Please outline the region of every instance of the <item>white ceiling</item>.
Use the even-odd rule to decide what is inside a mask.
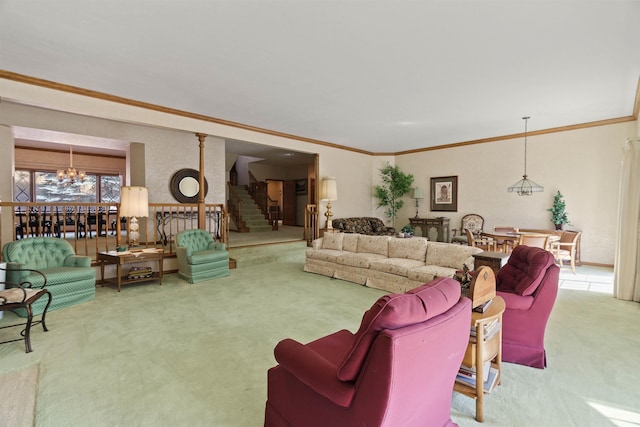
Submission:
[[[0,69],[136,100],[376,153],[395,152],[523,132],[522,116],[530,115],[529,131],[631,116],[640,72],[640,0],[524,0],[470,1],[346,0],[340,1],[294,0],[120,0],[98,1],[74,0],[0,0]]]

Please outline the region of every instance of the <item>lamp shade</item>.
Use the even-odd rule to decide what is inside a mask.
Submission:
[[[322,182],[321,189],[321,200],[330,200],[334,201],[338,199],[337,192],[337,186],[335,177],[325,177]]]
[[[419,188],[414,188],[411,198],[414,199],[424,199],[424,195],[422,190]]]
[[[121,187],[121,194],[120,215],[124,217],[148,217],[148,190],[146,187],[132,186]]]

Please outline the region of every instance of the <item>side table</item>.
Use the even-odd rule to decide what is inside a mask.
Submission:
[[[482,266],[487,266],[493,269],[494,273],[497,274],[501,267],[505,265],[508,260],[510,255],[506,253],[498,252],[481,252],[473,255],[474,259],[474,269],[476,270]]]
[[[121,285],[126,284],[156,280],[159,280],[159,284],[162,285],[163,269],[163,259],[164,251],[161,249],[145,249],[138,251],[116,252],[114,251],[97,253],[97,260],[100,264],[101,278],[101,284],[111,282],[117,284],[118,292],[121,290]],[[147,261],[156,261],[158,264],[158,271],[152,273],[149,277],[131,278],[122,274],[122,266],[126,264],[132,264]],[[104,270],[105,264],[116,265],[117,273],[116,278],[110,279],[105,279],[104,274]]]
[[[466,367],[475,368],[476,374],[476,379],[482,379],[484,375],[484,364],[490,361],[490,369],[495,369],[496,373],[495,385],[499,384],[501,380],[502,356],[502,315],[505,309],[505,301],[499,296],[495,296],[486,312],[482,313],[472,312],[471,326],[476,332],[476,336],[471,336],[462,363]],[[476,381],[474,386],[456,379],[453,390],[469,397],[476,399],[476,421],[483,422],[484,389],[482,380]],[[497,319],[497,331],[485,339],[485,327]]]

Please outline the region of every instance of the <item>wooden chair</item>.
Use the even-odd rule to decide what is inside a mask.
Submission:
[[[563,261],[568,260],[570,264],[573,274],[576,274],[575,268],[576,248],[579,237],[580,239],[581,232],[569,231],[564,231],[560,237],[561,240],[551,243],[551,251],[560,267],[563,267]]]
[[[485,251],[495,251],[495,243],[492,239],[477,237],[468,229],[465,230],[468,245],[473,247],[477,247],[482,249]]]
[[[548,244],[549,238],[549,234],[543,234],[527,233],[521,235],[519,240],[518,245],[525,245],[531,247],[536,247],[544,249],[549,250]]]
[[[498,251],[506,253],[510,253],[514,247],[511,241],[501,240],[496,240],[495,243],[496,251]],[[494,230],[497,233],[514,233],[519,230],[515,227],[495,227]]]
[[[44,281],[41,287],[34,287],[28,282],[16,283],[9,281],[4,281],[0,282],[3,286],[3,290],[0,290],[0,311],[5,311],[21,309],[26,310],[27,316],[27,322],[8,325],[0,327],[2,329],[21,326],[25,326],[24,330],[20,333],[21,337],[0,342],[1,344],[24,340],[25,344],[26,353],[31,352],[30,331],[32,326],[41,323],[45,332],[48,331],[45,321],[46,314],[52,300],[50,292],[45,288],[46,284],[46,276],[37,270],[12,268],[8,269],[0,268],[4,272],[11,278],[13,272],[22,271],[29,271],[37,273],[43,276]],[[48,301],[41,315],[40,320],[34,322],[32,304],[45,295],[47,295]]]
[[[461,222],[460,235],[456,236],[457,229],[452,230],[454,235],[451,240],[452,243],[464,244],[468,244],[467,234],[466,236],[465,230],[469,229],[476,238],[478,238],[483,229],[484,223],[484,218],[477,214],[468,214],[463,216]]]

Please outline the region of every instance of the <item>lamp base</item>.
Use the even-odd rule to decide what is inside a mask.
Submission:
[[[332,218],[333,215],[331,211],[331,201],[329,200],[327,204],[327,210],[324,215],[327,218],[326,229],[333,229],[332,222],[331,218]]]

